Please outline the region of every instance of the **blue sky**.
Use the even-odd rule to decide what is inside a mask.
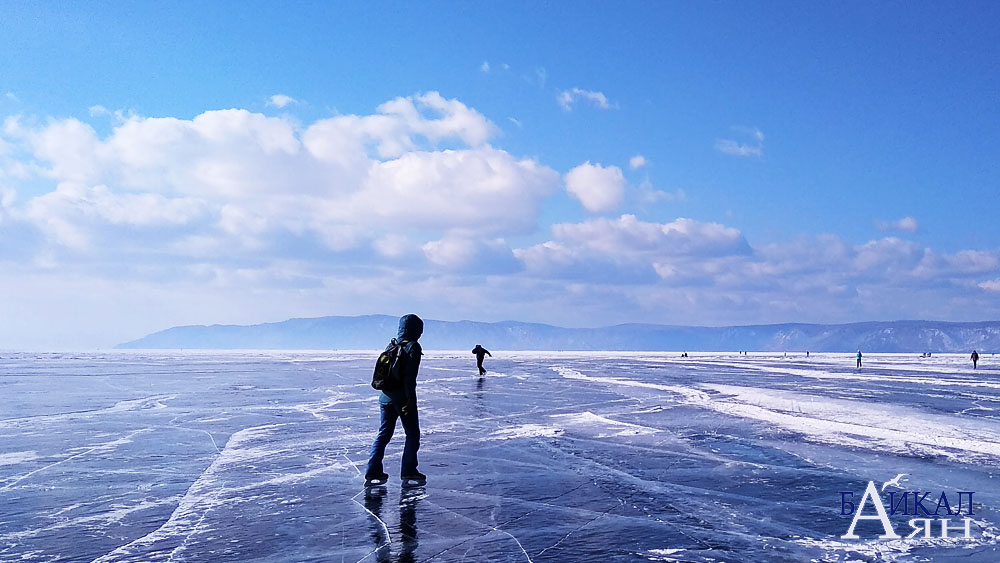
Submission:
[[[406,3],[25,3],[0,1],[0,290],[6,294],[0,348],[103,347],[177,324],[252,323],[319,315],[417,312],[428,318],[539,321],[575,327],[636,322],[709,325],[909,319],[976,320],[1000,318],[1000,227],[995,217],[1000,191],[1000,35],[997,3],[844,2]]]

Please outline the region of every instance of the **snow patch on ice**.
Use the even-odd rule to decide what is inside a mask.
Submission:
[[[598,376],[589,376],[571,368],[563,366],[553,366],[551,369],[555,371],[562,377],[569,379],[573,379],[624,386],[653,389],[670,392],[679,395],[688,401],[699,402],[704,402],[708,401],[708,396],[703,392],[689,387],[651,383],[628,379]]]
[[[802,433],[811,439],[836,444],[869,449],[887,448],[898,453],[923,456],[944,456],[955,461],[970,463],[981,461],[982,456],[1000,457],[1000,425],[984,419],[971,420],[953,415],[934,414],[914,408],[889,404],[829,398],[787,391],[716,384],[701,384],[698,389],[681,386],[652,383],[617,377],[590,376],[565,366],[555,366],[551,368],[564,378],[619,386],[655,389],[678,395],[681,402],[733,416],[758,420],[792,431]]]
[[[652,549],[647,551],[644,555],[649,561],[655,561],[678,562],[683,560],[673,556],[675,556],[687,550],[680,548],[671,548],[667,549]]]
[[[494,432],[490,437],[494,439],[505,440],[521,438],[525,438],[544,437],[549,438],[558,436],[562,434],[563,430],[556,427],[537,424],[525,424],[514,427],[506,428],[502,428]]]
[[[705,383],[702,387],[716,391],[725,396],[709,402],[706,407],[725,414],[764,421],[826,442],[843,443],[845,437],[853,447],[859,444],[855,437],[874,440],[867,446],[872,449],[887,447],[897,452],[945,456],[956,461],[970,462],[968,452],[1000,457],[1000,428],[983,420],[972,421],[949,415],[932,414],[911,407],[828,398],[794,392]]]
[[[550,417],[561,421],[567,426],[602,427],[609,430],[595,436],[599,438],[644,435],[659,432],[659,429],[614,420],[593,413],[589,411],[578,413],[554,415]]]
[[[36,452],[32,451],[19,451],[21,452],[0,453],[0,466],[7,465],[13,465],[36,459],[39,457]]]

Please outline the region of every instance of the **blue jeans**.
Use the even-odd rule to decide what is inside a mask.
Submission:
[[[370,449],[370,456],[365,476],[367,478],[379,477],[384,473],[383,462],[385,450],[394,432],[397,419],[401,420],[405,435],[405,440],[401,463],[401,477],[417,474],[417,452],[419,448],[420,434],[418,416],[415,408],[405,416],[393,403],[380,403],[380,425],[378,433]]]

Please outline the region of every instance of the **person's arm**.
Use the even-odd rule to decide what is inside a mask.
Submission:
[[[422,350],[418,342],[413,342],[409,347],[407,362],[403,379],[403,385],[406,398],[406,403],[401,409],[403,414],[409,414],[410,411],[416,409],[417,398],[416,393],[416,382]]]
[[[488,356],[492,357],[492,356],[489,351],[484,349],[484,351]]]

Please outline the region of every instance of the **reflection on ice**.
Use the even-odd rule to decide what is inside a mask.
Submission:
[[[855,370],[849,355],[778,356],[774,355],[598,353],[494,353],[493,371],[481,379],[467,353],[428,353],[422,364],[419,391],[423,438],[420,467],[429,477],[427,487],[403,490],[394,478],[384,488],[363,491],[361,474],[377,422],[376,398],[368,384],[373,353],[255,352],[20,354],[0,362],[0,503],[0,561],[268,561],[921,561],[949,557],[991,562],[999,559],[994,473],[1000,462],[1000,404],[993,392],[1000,384],[986,357],[974,373],[963,357],[872,356],[863,370]],[[913,491],[975,491],[974,537],[877,541],[875,524],[861,541],[842,540],[851,518],[841,514],[841,491],[861,491],[869,480],[882,483],[902,472]],[[398,466],[401,444],[389,444],[386,468]]]

